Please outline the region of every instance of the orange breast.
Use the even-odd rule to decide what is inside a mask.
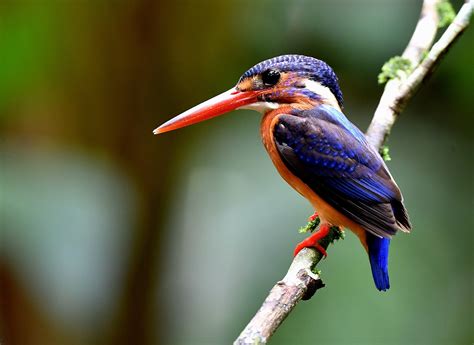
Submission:
[[[299,178],[288,169],[282,160],[278,151],[274,140],[273,129],[278,121],[278,116],[283,113],[288,113],[288,109],[276,109],[276,110],[268,112],[263,116],[260,129],[263,143],[273,163],[284,180],[309,201],[318,213],[322,222],[327,222],[331,224],[348,228],[357,235],[367,250],[366,239],[366,231],[359,225],[345,216],[318,196],[314,191]]]

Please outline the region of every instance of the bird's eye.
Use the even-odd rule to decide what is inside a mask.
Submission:
[[[265,85],[270,86],[277,84],[280,78],[280,72],[276,70],[272,69],[271,69],[264,71],[261,76],[262,77],[262,81]]]

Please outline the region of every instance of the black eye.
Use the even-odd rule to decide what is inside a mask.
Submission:
[[[264,71],[261,76],[262,77],[262,81],[265,85],[272,86],[279,82],[280,77],[280,73],[278,70],[270,69],[265,71]]]

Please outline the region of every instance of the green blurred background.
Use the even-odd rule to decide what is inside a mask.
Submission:
[[[363,129],[367,127],[383,89],[376,82],[381,65],[390,57],[401,53],[412,34],[422,1],[402,0],[326,1],[216,1],[204,0],[152,1],[0,0],[0,141],[1,172],[0,305],[0,343],[8,344],[229,344],[253,315],[272,285],[286,273],[295,244],[304,238],[297,230],[312,212],[310,205],[279,178],[259,139],[259,115],[245,110],[156,138],[151,132],[154,127],[189,107],[231,87],[245,70],[263,59],[286,53],[300,53],[326,60],[337,72],[345,98],[345,113]],[[473,197],[473,133],[474,31],[471,27],[449,53],[440,67],[403,113],[390,138],[391,170],[403,191],[414,227],[412,234],[396,236],[391,248],[391,290],[380,294],[374,287],[365,253],[353,234],[329,250],[329,258],[320,264],[326,286],[313,299],[298,306],[275,335],[272,344],[464,344],[473,343]]]

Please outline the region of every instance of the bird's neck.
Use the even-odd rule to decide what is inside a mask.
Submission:
[[[340,111],[341,110],[339,103],[334,95],[329,88],[316,81],[312,80],[305,80],[305,88],[315,94],[319,96],[319,105],[325,104],[330,106]]]

